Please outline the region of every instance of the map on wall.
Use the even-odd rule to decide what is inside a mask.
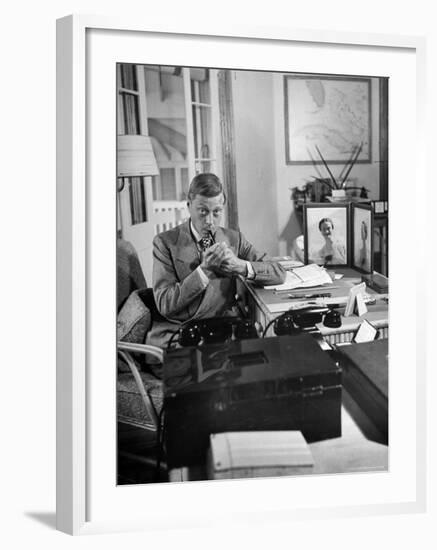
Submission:
[[[357,162],[371,162],[370,82],[369,78],[336,77],[309,75],[288,75],[284,77],[286,157],[287,164],[322,162],[318,153],[317,147],[327,163],[346,163],[361,144],[362,148]]]

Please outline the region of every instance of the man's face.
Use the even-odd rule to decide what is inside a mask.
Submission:
[[[210,230],[214,235],[216,229],[219,225],[223,214],[224,202],[224,197],[222,193],[214,197],[206,197],[202,195],[196,195],[192,201],[188,201],[188,207],[193,225],[198,233],[203,236],[208,235]]]
[[[324,221],[321,225],[321,226],[320,230],[323,236],[328,239],[332,237],[333,229],[332,224],[329,222]]]

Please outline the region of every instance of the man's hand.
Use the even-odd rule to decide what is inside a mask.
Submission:
[[[205,251],[202,259],[201,268],[207,271],[214,271],[228,275],[235,275],[239,274],[245,276],[247,273],[247,269],[246,262],[238,258],[230,248],[224,242],[216,243]]]
[[[220,269],[223,273],[230,275],[238,275],[247,276],[247,265],[245,261],[237,257],[234,252],[230,248],[226,246],[225,255],[223,259],[221,264]]]
[[[225,243],[215,243],[204,252],[202,254],[202,261],[200,267],[204,270],[215,270],[219,269],[225,257],[226,252],[225,251],[227,247]]]

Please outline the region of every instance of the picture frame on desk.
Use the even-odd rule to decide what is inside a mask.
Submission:
[[[410,361],[416,368],[394,369],[389,390],[400,396],[414,391],[419,408],[401,406],[396,399],[391,409],[390,471],[382,474],[281,478],[253,481],[116,487],[115,312],[115,275],[115,187],[109,183],[115,181],[115,65],[119,61],[205,66],[233,66],[262,70],[344,74],[383,74],[391,78],[390,114],[392,118],[391,165],[398,169],[391,211],[392,227],[402,229],[412,180],[419,195],[427,195],[423,159],[414,158],[423,150],[423,108],[415,93],[424,89],[424,39],[396,36],[312,31],[201,23],[168,19],[162,24],[130,19],[74,15],[57,21],[57,50],[58,130],[57,153],[57,311],[57,529],[73,534],[220,526],[286,520],[418,512],[425,508],[427,481],[425,463],[425,361],[420,347],[423,331],[418,331],[417,341],[411,342],[396,319],[415,312],[420,303],[399,301],[402,288],[393,280],[391,306],[394,324],[391,330],[390,361]],[[410,247],[423,233],[423,221],[412,214],[408,234],[401,245]],[[390,249],[393,273],[402,273],[403,250]],[[406,131],[417,137],[417,148],[404,138]]]
[[[373,209],[370,204],[361,204],[353,203],[351,206],[350,215],[351,237],[351,267],[363,273],[373,273],[374,255],[374,220]]]
[[[304,258],[305,264],[314,263],[328,267],[344,267],[350,265],[350,224],[349,226],[350,208],[349,203],[309,203],[304,205],[303,215],[304,235]]]

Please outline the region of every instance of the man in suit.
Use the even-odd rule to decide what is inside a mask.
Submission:
[[[164,319],[155,321],[148,339],[148,343],[165,347],[172,333],[176,332],[182,323],[189,320],[234,314],[236,288],[235,283],[236,277],[243,277],[261,285],[280,284],[285,281],[285,271],[279,264],[268,261],[266,254],[260,254],[245,238],[239,231],[224,228],[220,226],[225,200],[222,184],[216,174],[204,173],[196,176],[191,182],[188,194],[188,206],[190,217],[188,221],[155,237],[153,243],[153,290],[157,308]]]

